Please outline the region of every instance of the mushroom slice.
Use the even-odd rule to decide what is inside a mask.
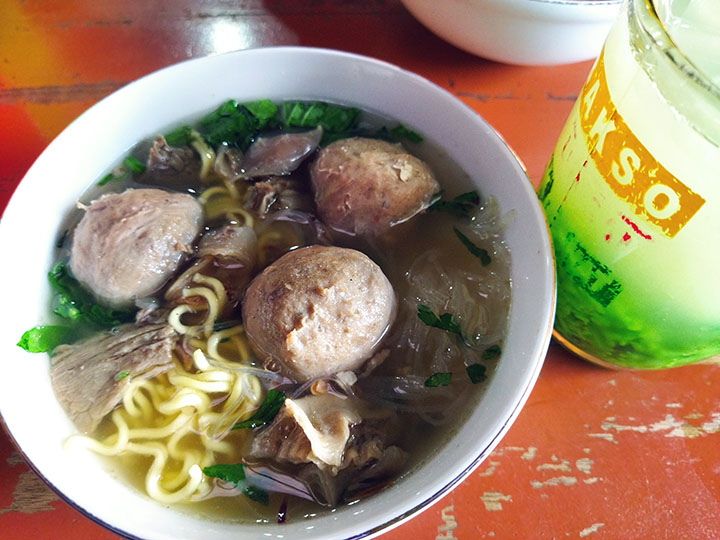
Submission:
[[[296,400],[286,399],[283,408],[273,423],[256,438],[253,444],[252,456],[262,458],[268,458],[295,463],[314,463],[319,467],[324,469],[331,468],[334,474],[343,463],[343,455],[350,436],[350,427],[363,421],[355,400],[343,398],[330,394],[310,395]]]

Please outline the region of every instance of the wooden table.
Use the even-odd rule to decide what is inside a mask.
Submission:
[[[453,93],[489,121],[506,139],[526,165],[532,181],[537,185],[560,130],[590,68],[590,62],[558,67],[512,67],[489,62],[454,49],[416,22],[398,0],[206,0],[122,0],[3,0],[0,12],[0,208],[4,208],[20,178],[51,139],[86,108],[126,83],[159,68],[190,58],[259,46],[287,44],[336,48],[380,58],[419,73]],[[610,371],[585,363],[553,343],[538,382],[518,420],[491,456],[458,488],[414,519],[381,537],[386,540],[437,539],[710,539],[720,538],[720,365],[706,364],[659,372]],[[31,538],[95,539],[115,537],[60,500],[25,464],[4,433],[0,437],[0,539],[9,540]]]

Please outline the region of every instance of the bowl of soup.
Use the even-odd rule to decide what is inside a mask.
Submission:
[[[39,157],[20,184],[0,222],[0,240],[10,254],[1,271],[12,313],[3,332],[0,407],[4,427],[32,468],[71,505],[115,533],[135,538],[368,538],[403,522],[449,492],[485,459],[514,422],[534,386],[549,344],[555,304],[554,266],[546,222],[530,181],[511,149],[484,119],[445,91],[417,75],[378,60],[330,50],[282,47],[243,51],[185,62],[146,76],[99,102],[67,127]]]

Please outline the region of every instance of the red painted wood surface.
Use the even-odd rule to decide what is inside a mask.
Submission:
[[[81,112],[122,85],[159,68],[190,58],[258,46],[289,44],[335,48],[381,58],[418,73],[452,92],[490,122],[517,152],[536,186],[571,106],[590,68],[590,62],[558,67],[512,67],[485,61],[445,44],[415,21],[398,0],[280,0],[208,1],[4,0],[0,12],[0,208],[4,208],[19,180],[50,140]],[[657,372],[610,371],[586,363],[553,344],[533,394],[513,427],[494,453],[456,490],[409,522],[382,536],[384,540],[447,539],[715,539],[720,538],[720,367],[716,363]],[[4,434],[0,434],[0,539],[116,538],[61,501],[30,471]]]

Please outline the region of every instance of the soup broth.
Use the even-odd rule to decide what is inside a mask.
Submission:
[[[501,355],[510,302],[509,254],[503,240],[503,219],[493,201],[467,189],[474,184],[432,141],[419,141],[415,134],[391,120],[362,110],[352,127],[339,134],[324,128],[324,139],[292,172],[228,179],[217,164],[238,147],[249,156],[249,145],[260,138],[289,133],[303,133],[315,128],[277,124],[255,134],[246,142],[219,143],[204,131],[202,120],[186,130],[177,147],[188,151],[199,169],[187,182],[184,173],[149,175],[148,156],[154,141],[141,142],[128,159],[79,199],[85,208],[104,194],[151,188],[189,194],[201,202],[205,216],[200,238],[229,223],[252,228],[257,237],[257,261],[250,280],[287,253],[311,245],[330,245],[360,251],[377,264],[391,283],[397,303],[396,316],[369,359],[350,376],[338,374],[297,381],[268,361],[246,336],[240,314],[243,290],[234,306],[232,291],[204,334],[202,328],[212,309],[187,291],[203,286],[217,292],[215,285],[190,281],[178,287],[178,297],[169,293],[181,273],[190,271],[199,260],[197,239],[170,280],[153,294],[137,300],[137,320],[167,321],[179,307],[188,308],[176,317],[175,331],[200,328],[179,338],[173,350],[173,368],[148,380],[134,379],[135,399],[127,389],[120,404],[90,436],[74,436],[68,445],[81,444],[109,457],[107,466],[118,476],[146,492],[154,474],[159,502],[217,519],[264,522],[304,519],[368,495],[409,473],[441,448],[476,404]],[[391,139],[430,165],[443,191],[428,209],[378,235],[360,235],[332,229],[318,219],[312,192],[311,165],[330,138],[359,137]],[[381,437],[381,454],[397,447],[403,463],[354,486],[344,469],[252,457],[254,440],[273,423],[249,429],[229,429],[235,424],[252,416],[272,389],[282,391],[286,400],[327,393],[361,404],[363,420],[349,423],[351,433],[343,454],[346,458],[351,445],[371,437],[357,428],[376,420],[391,427]],[[181,434],[179,416],[201,414],[189,404],[160,413],[156,404],[180,399],[181,385],[202,389],[209,400],[206,416],[216,423],[209,427],[196,419],[188,420]],[[161,467],[151,442],[143,450],[112,453],[119,446],[125,424],[129,430],[168,431],[161,444],[170,448]],[[85,212],[81,209],[68,218],[68,234],[61,234],[58,260],[68,262],[75,228]],[[244,464],[244,480],[235,482],[222,475],[210,479],[208,466]],[[176,497],[190,483],[193,455],[204,472],[200,486]],[[230,407],[232,388],[242,388],[247,397]],[[284,184],[265,199],[261,190],[274,182]],[[377,455],[358,468],[361,472],[383,461]],[[205,269],[197,271],[224,280],[222,272]],[[278,116],[293,108],[280,103]]]

